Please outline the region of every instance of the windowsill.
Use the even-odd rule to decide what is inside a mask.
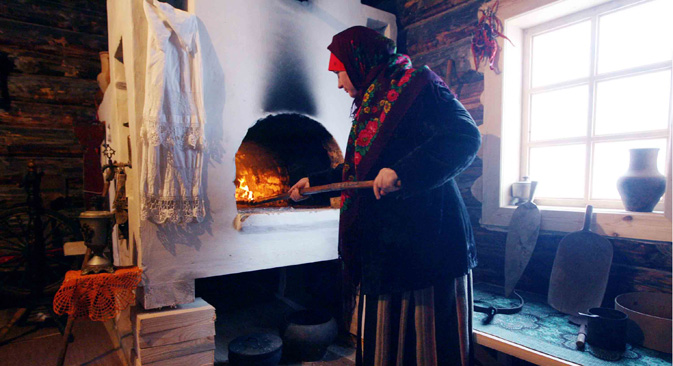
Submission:
[[[665,217],[664,212],[630,212],[621,210],[601,209],[594,209],[591,231],[604,236],[615,238],[623,238],[656,242],[671,242],[672,228],[671,220]],[[539,206],[541,217],[540,230],[546,232],[557,232],[566,233],[581,230],[584,222],[584,208]],[[487,217],[482,217],[481,224],[486,229],[498,231],[507,231],[515,206],[505,206],[498,209]]]

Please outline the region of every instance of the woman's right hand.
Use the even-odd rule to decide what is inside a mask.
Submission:
[[[299,191],[302,189],[309,188],[310,186],[308,177],[303,177],[305,178],[300,179],[296,184],[292,186],[288,192],[290,194],[290,198],[294,201],[296,202],[304,200],[310,197],[301,195]]]

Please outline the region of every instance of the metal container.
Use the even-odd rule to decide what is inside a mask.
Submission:
[[[511,204],[514,205],[518,205],[522,203],[527,202],[529,199],[531,187],[531,183],[528,176],[524,176],[522,180],[518,182],[512,183],[511,190],[512,199]]]
[[[112,263],[105,253],[105,250],[109,248],[111,244],[111,236],[114,214],[113,212],[105,211],[84,211],[79,217],[81,229],[86,246],[91,250],[91,256],[87,263],[82,267],[82,275],[104,272],[113,273],[114,269]]]
[[[579,313],[579,316],[588,316],[587,326],[586,341],[593,346],[607,350],[624,352],[626,345],[626,333],[628,316],[621,311],[608,308],[595,307],[588,310],[588,314]]]
[[[629,316],[627,327],[627,339],[630,343],[670,354],[672,350],[672,338],[671,329],[673,328],[672,315],[672,294],[648,292],[635,292],[618,295],[615,299],[615,308],[623,312]]]
[[[228,346],[228,354],[230,366],[277,366],[281,359],[283,343],[280,337],[269,333],[256,333],[248,335],[241,336],[231,341]]]

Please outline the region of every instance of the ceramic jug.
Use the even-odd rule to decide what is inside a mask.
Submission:
[[[657,162],[658,148],[640,148],[636,149],[630,149],[630,164],[626,173],[618,179],[617,187],[625,207],[627,211],[644,212],[651,212],[659,201],[665,191],[666,179],[657,169]]]

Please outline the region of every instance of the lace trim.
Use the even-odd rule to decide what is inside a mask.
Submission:
[[[204,146],[204,141],[203,126],[199,121],[197,116],[191,115],[185,116],[177,116],[167,117],[165,116],[161,118],[144,116],[140,135],[142,141],[152,146],[164,145],[165,146],[174,146],[181,148],[188,147],[201,150]]]
[[[157,224],[162,224],[166,222],[175,223],[188,223],[193,221],[202,222],[205,217],[205,204],[202,198],[163,197],[161,196],[150,196],[148,197],[143,197],[141,203],[141,219],[151,221]]]

